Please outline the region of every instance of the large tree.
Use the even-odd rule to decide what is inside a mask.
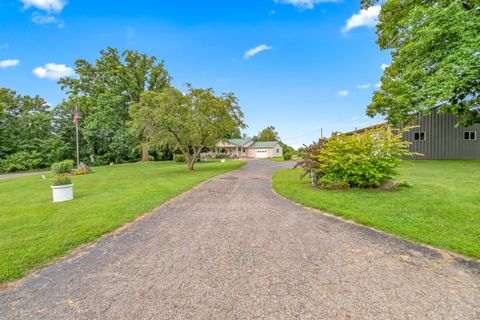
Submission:
[[[387,0],[382,2],[377,29],[377,42],[381,49],[390,51],[392,58],[392,64],[386,68],[381,80],[381,88],[374,93],[372,101],[367,110],[367,114],[371,116],[378,114],[384,115],[392,122],[406,122],[412,113],[421,112],[427,115],[433,107],[438,107],[440,112],[447,112],[461,117],[460,125],[469,125],[480,122],[480,13],[478,0]],[[378,4],[379,0],[362,0],[364,8]]]
[[[52,122],[52,114],[46,101],[38,96],[30,97],[32,96],[18,94],[14,91],[6,88],[0,88],[0,160],[9,155],[19,152],[38,152],[42,157],[42,164],[47,165],[50,159],[49,148],[54,142]]]
[[[139,152],[131,153],[138,145],[138,138],[136,133],[132,134],[128,124],[129,115],[128,111],[125,107],[125,97],[120,95],[105,93],[101,93],[94,96],[76,96],[64,101],[55,109],[55,126],[56,130],[63,138],[68,145],[75,148],[75,136],[74,125],[72,115],[77,108],[81,116],[80,123],[80,152],[82,161],[89,161],[96,164],[106,164],[112,161],[119,162],[138,160]]]
[[[185,156],[189,172],[194,169],[194,164],[202,149],[213,146],[217,140],[233,132],[238,128],[246,128],[243,119],[243,114],[240,109],[237,98],[231,93],[216,96],[212,89],[195,89],[188,85],[188,93],[184,94],[175,88],[169,88],[160,93],[149,91],[142,94],[139,102],[133,105],[130,111],[133,121],[141,133],[146,137],[151,146],[159,146],[167,144],[173,146]]]
[[[128,158],[128,154],[124,155],[109,153],[104,155],[109,145],[115,141],[120,143],[123,139],[132,140],[126,127],[129,120],[129,109],[132,104],[139,101],[143,91],[161,92],[170,86],[170,77],[162,61],[158,62],[156,57],[130,50],[126,50],[120,54],[116,48],[109,48],[100,52],[101,56],[93,64],[81,58],[75,62],[75,72],[77,77],[62,78],[59,82],[61,87],[67,91],[72,101],[66,104],[71,108],[73,104],[80,109],[82,135],[89,145],[91,159],[100,153],[110,160],[117,160],[121,158]],[[141,134],[138,138],[142,147],[142,160],[148,160],[148,151],[145,138]],[[127,145],[121,147],[128,149]]]
[[[269,126],[260,131],[256,137],[254,137],[256,141],[275,141],[280,139],[275,127],[273,126]]]

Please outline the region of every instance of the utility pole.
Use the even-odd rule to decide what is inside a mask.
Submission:
[[[323,128],[321,128],[321,138],[323,138]]]

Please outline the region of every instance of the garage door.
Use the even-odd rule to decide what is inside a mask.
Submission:
[[[268,155],[267,150],[263,149],[256,149],[256,158],[264,158],[268,157]]]

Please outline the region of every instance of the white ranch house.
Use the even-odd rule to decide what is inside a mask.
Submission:
[[[260,158],[279,157],[283,156],[283,149],[278,141],[266,141],[256,142],[251,139],[225,139],[219,141],[216,145],[215,153],[224,153],[233,158]]]

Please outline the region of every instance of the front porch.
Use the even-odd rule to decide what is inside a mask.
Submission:
[[[234,146],[236,147],[228,147],[224,146],[226,147],[219,147],[215,148],[215,155],[220,153],[224,153],[229,158],[239,159],[248,157],[247,156],[245,147]]]
[[[246,148],[248,148],[254,142],[250,139],[224,139],[226,140],[221,140],[217,142],[215,150],[215,154],[221,153],[225,153],[229,158],[237,159],[246,158],[247,156],[247,152]]]

